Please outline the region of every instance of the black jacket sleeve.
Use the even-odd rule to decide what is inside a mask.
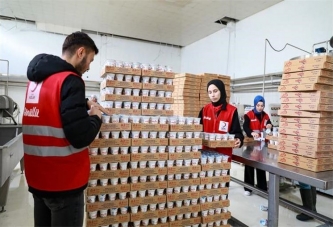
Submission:
[[[203,124],[203,108],[202,108],[199,113],[198,118],[200,118],[200,124]]]
[[[100,129],[102,121],[97,115],[89,116],[87,112],[87,103],[85,97],[85,88],[84,84],[81,79],[76,76],[68,76],[63,83],[61,90],[61,118],[64,132],[66,137],[72,146],[76,148],[82,148],[88,146],[93,141]]]
[[[239,120],[238,116],[238,112],[237,109],[236,109],[233,116],[231,125],[230,134],[235,134],[235,138],[241,139],[240,140],[241,142],[240,147],[242,147],[244,139],[244,135],[243,135]]]
[[[248,116],[246,115],[244,115],[244,118],[243,129],[247,135],[248,137],[252,137],[251,132],[252,134],[252,131],[250,127],[250,120]]]

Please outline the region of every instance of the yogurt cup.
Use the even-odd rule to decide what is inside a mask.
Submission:
[[[167,167],[173,167],[175,162],[174,160],[167,160]]]
[[[157,132],[155,131],[150,131],[149,134],[149,138],[153,138],[156,139],[157,137]]]
[[[125,81],[128,82],[132,82],[132,75],[127,74],[126,76],[125,74]]]
[[[176,125],[177,123],[177,117],[169,117],[168,120],[168,124],[172,125]]]
[[[137,196],[137,191],[131,191],[130,194],[130,198],[136,198]]]
[[[116,155],[119,154],[119,147],[111,147],[111,153],[112,155]]]
[[[198,173],[191,173],[192,180],[193,179],[199,178],[198,177]]]
[[[148,103],[141,103],[141,109],[148,109]]]
[[[235,135],[233,134],[229,134],[228,136],[228,140],[234,140],[235,139]]]
[[[167,217],[164,217],[160,218],[161,223],[166,223],[167,221]]]
[[[125,102],[124,103],[124,109],[130,109],[131,107],[131,102],[127,101]]]
[[[223,175],[221,176],[227,176],[228,172],[228,170],[223,169],[221,174]]]
[[[149,131],[141,131],[141,138],[144,139],[148,139]]]
[[[113,172],[114,171],[118,169],[118,163],[116,162],[114,163],[110,163],[110,168]]]
[[[98,197],[98,201],[103,202],[104,202],[106,198],[106,194],[99,194]]]
[[[168,201],[167,204],[167,208],[170,209],[174,208],[174,202],[172,201]]]
[[[158,175],[158,181],[165,181],[165,175]]]
[[[212,189],[212,183],[208,183],[207,185],[206,183],[206,189],[210,189],[208,190]]]
[[[118,185],[119,178],[111,178],[111,185]]]
[[[140,76],[133,75],[135,76],[132,77],[133,81],[133,82],[138,83],[140,82]]]
[[[222,210],[223,213],[227,213],[228,211],[228,207],[223,207]]]
[[[102,122],[105,123],[109,123],[110,121],[111,116],[107,115],[102,115]]]
[[[213,200],[213,196],[207,196],[207,202],[212,202]],[[215,210],[214,209],[214,211],[215,211]]]
[[[176,153],[181,153],[183,150],[183,146],[176,146]]]
[[[164,110],[170,110],[171,108],[171,104],[164,104]]]
[[[173,83],[173,79],[166,79],[165,84],[170,85],[174,84]]]
[[[150,124],[158,124],[159,120],[159,117],[157,116],[150,116],[149,121]]]
[[[101,132],[101,137],[104,139],[109,139],[110,133],[110,131],[106,132]]]
[[[182,186],[182,191],[183,193],[187,193],[189,190],[189,186]],[[190,200],[186,200],[187,201],[188,201],[188,206],[190,202]],[[184,205],[185,203],[185,202],[184,200]]]
[[[108,151],[109,147],[102,147],[104,148],[100,148],[100,154],[103,155],[107,155],[108,153]]]
[[[157,84],[163,85],[165,82],[165,78],[158,78],[157,80]],[[162,95],[161,97],[163,97]]]
[[[184,160],[184,166],[191,166],[191,159],[186,159],[188,160]]]
[[[108,197],[110,201],[114,201],[116,198],[116,193],[110,193],[109,192]]]
[[[226,182],[221,182],[220,184],[220,188],[226,187]]]
[[[214,173],[214,175],[218,177],[221,176],[222,170],[218,169],[220,170],[215,170]]]
[[[193,198],[192,200],[191,198],[191,205],[197,205],[198,203],[198,199],[197,198]]]
[[[140,161],[139,164],[140,168],[146,168],[147,166],[147,161]]]
[[[175,174],[175,179],[177,180],[181,180],[182,178],[182,174]]]
[[[157,225],[158,223],[158,218],[152,218],[151,221],[152,225]],[[150,210],[151,210],[151,209],[150,208]],[[155,208],[155,210],[156,210],[156,209]]]
[[[200,174],[200,178],[205,178],[206,176],[206,171],[201,171]]]
[[[189,180],[190,174],[191,173],[184,173],[183,176],[183,178],[187,180],[188,178]]]
[[[155,196],[155,189],[149,189],[148,192],[148,196],[151,197]],[[155,206],[156,208],[156,203]]]
[[[134,89],[132,90],[133,96],[139,96],[140,94],[140,89]]]
[[[182,220],[183,218],[183,214],[178,214],[176,215],[177,219],[178,220]]]
[[[95,203],[96,199],[96,198],[95,194],[94,196],[87,196],[87,202],[90,203]]]
[[[120,123],[128,123],[129,121],[129,116],[127,115],[120,115],[119,120]]]
[[[184,132],[177,132],[177,138],[179,139],[183,139],[184,137]]]
[[[100,179],[100,185],[103,186],[107,186],[108,184],[108,179]],[[100,201],[100,200],[99,199],[99,201]]]
[[[123,89],[124,88],[115,88],[114,91],[115,94],[118,95],[122,95]]]
[[[139,149],[139,147],[138,146],[134,146],[134,148],[132,145],[131,150],[131,154],[137,154]]]
[[[137,169],[138,167],[138,162],[136,161],[131,161],[130,164],[131,162],[130,166],[131,164],[131,169]]]
[[[182,205],[182,200],[178,200],[180,201],[176,201],[176,207],[181,207]]]
[[[140,92],[142,92],[142,96],[148,97],[149,95],[149,90],[145,89],[144,89]]]
[[[123,184],[123,185],[128,183],[128,178],[126,177],[122,178],[120,178],[121,184]]]
[[[140,149],[141,153],[148,153],[148,148],[150,147],[146,146],[141,146]]]
[[[107,169],[108,163],[101,163],[100,162],[99,167],[101,171],[106,171]]]
[[[164,104],[162,103],[157,103],[156,109],[159,110],[163,110],[164,108]]]
[[[120,121],[120,116],[118,115],[112,115],[111,118],[111,123],[119,123]]]
[[[171,153],[175,153],[175,151],[176,147],[174,146],[168,146],[168,152]]]
[[[228,219],[224,219],[222,220],[223,224],[223,225],[227,225],[228,221]]]
[[[96,171],[96,168],[97,164],[90,164],[90,171],[93,171],[91,172]]]
[[[156,97],[157,91],[155,90],[150,90],[149,92],[149,96],[152,97]]]
[[[149,222],[149,219],[143,219],[142,222],[143,227],[144,226],[148,226]]]
[[[141,220],[137,221],[134,221],[133,223],[134,227],[140,227],[141,221]],[[132,211],[132,213],[133,213],[133,212]]]
[[[114,101],[104,101],[104,108],[113,108]]]
[[[228,134],[221,134],[222,136],[222,140],[225,140],[223,141],[228,140]]]
[[[187,118],[184,117],[180,117],[179,115],[178,120],[178,122],[176,122],[180,125],[184,125],[185,123],[185,119]]]
[[[173,193],[173,188],[167,188],[167,193],[168,195]]]
[[[150,77],[144,76],[142,78],[142,83],[149,83]]]
[[[162,124],[167,124],[167,119],[169,118],[161,116],[159,118],[159,123]]]
[[[140,131],[132,131],[132,138],[134,139],[138,139],[140,135]]]
[[[194,138],[193,137],[193,132],[186,132],[185,134],[187,134],[184,136],[188,139]]]
[[[133,115],[129,117],[129,122],[132,123],[140,123],[140,116],[137,116]]]
[[[197,166],[199,162],[199,159],[192,159],[191,161],[193,166]]]
[[[124,74],[116,74],[116,76],[115,76],[117,81],[123,81],[124,77]]]
[[[215,136],[215,140],[219,141],[222,140],[222,134],[216,133]]]
[[[124,95],[131,96],[132,94],[132,89],[130,88],[125,88],[124,91]]]
[[[148,205],[140,205],[140,208],[141,212],[147,212]],[[148,221],[150,220],[148,219],[147,219]],[[143,219],[142,222],[144,221]]]
[[[201,120],[201,118],[193,118],[193,124],[195,125],[199,125]]]
[[[192,146],[184,146],[184,152],[191,152],[191,150]]]
[[[159,160],[161,161],[157,161],[157,162],[159,168],[164,168],[166,163],[166,161],[164,160]]]
[[[119,209],[121,210],[121,214],[127,214],[128,210],[128,208],[127,207],[123,207]]]
[[[213,183],[212,188],[214,189],[218,189],[219,187],[219,183]]]
[[[209,215],[214,215],[215,213],[215,209],[209,209],[208,212]],[[211,226],[213,227],[213,225]]]
[[[214,133],[209,133],[209,139],[210,141],[214,141],[216,138],[216,134]]]
[[[158,153],[165,153],[166,147],[167,146],[158,146]]]
[[[150,83],[153,84],[157,84],[157,82],[158,78],[156,77],[151,77],[150,79]]]
[[[123,140],[124,139],[128,139],[129,137],[129,133],[131,132],[127,131],[122,131],[121,133],[122,135]]]
[[[148,164],[149,168],[155,168],[156,166],[156,161],[149,161]]]
[[[216,214],[220,214],[222,210],[222,208],[215,208],[215,212]]]
[[[177,133],[178,132],[169,132],[169,139],[176,139]]]
[[[165,95],[165,91],[158,91],[157,94],[158,97],[164,97]]]
[[[149,116],[141,116],[140,119],[140,123],[149,124],[150,118]]]
[[[198,152],[199,150],[198,145],[192,145],[191,150],[194,152]]]
[[[138,211],[138,206],[131,206],[131,213],[132,213],[136,214]]]
[[[190,187],[190,191],[193,192],[197,191],[197,185],[191,185]]]
[[[148,105],[149,109],[156,109],[156,103],[149,103]]]
[[[171,98],[172,96],[172,92],[170,91],[165,91],[165,92],[164,96],[168,98]]]
[[[207,173],[207,177],[213,177],[214,170],[208,170]]]
[[[89,148],[89,154],[93,156],[97,155],[98,153],[98,148]]]
[[[112,208],[110,209],[111,213],[110,211],[111,215],[112,216],[116,216],[118,213],[118,208]]]
[[[138,183],[138,176],[131,176],[131,183],[135,183],[133,184]]]
[[[198,212],[193,212],[192,215],[193,219],[194,218],[198,217]],[[199,227],[199,224],[194,224],[196,225],[192,225],[192,227]]]
[[[175,217],[177,216],[174,215],[169,215],[169,222],[171,222],[175,221]]]
[[[112,131],[111,134],[113,139],[119,139],[120,131]]]
[[[220,195],[214,195],[213,197],[213,201],[219,201],[220,199]]]
[[[122,61],[116,61],[116,62],[115,66],[121,68],[125,67],[124,66],[124,62]],[[117,75],[118,75],[118,74],[117,73]]]
[[[199,190],[204,190],[205,186],[204,184],[200,184],[199,186]]]
[[[147,176],[139,176],[139,179],[141,183],[147,182]]]
[[[164,193],[164,189],[157,189],[157,194],[158,196],[162,196]],[[165,202],[164,205],[165,207]]]
[[[97,211],[92,211],[90,212],[89,213],[89,218],[92,219],[96,219],[97,217]]]
[[[139,197],[143,198],[144,197],[146,196],[146,190],[139,190]]]
[[[176,165],[177,167],[181,167],[183,164],[183,160],[176,160]]]

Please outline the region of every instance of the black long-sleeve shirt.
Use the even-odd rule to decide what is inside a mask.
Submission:
[[[250,137],[254,137],[250,134],[254,131],[250,128],[250,123],[251,121],[249,117],[245,114],[244,117],[243,129],[249,138]],[[261,124],[263,114],[264,112],[263,113],[255,114],[256,117],[259,121]],[[272,124],[270,120],[271,119],[269,119],[266,124]]]

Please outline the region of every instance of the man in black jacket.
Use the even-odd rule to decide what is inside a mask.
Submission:
[[[82,226],[84,214],[84,190],[87,186],[89,173],[89,159],[87,147],[95,138],[101,127],[101,112],[98,104],[85,100],[85,85],[82,79],[82,74],[89,70],[90,65],[98,51],[94,41],[86,34],[82,32],[76,32],[66,37],[62,49],[62,58],[53,55],[41,54],[34,57],[28,66],[27,75],[30,83],[39,84],[44,91],[38,101],[44,104],[35,103],[45,110],[45,104],[54,105],[59,105],[59,111],[49,111],[53,114],[39,113],[39,121],[45,122],[39,127],[28,114],[24,114],[23,121],[23,137],[25,149],[26,161],[26,174],[29,190],[34,196],[34,214],[35,226]],[[54,87],[44,88],[48,81],[54,81],[62,86],[58,88],[55,83]],[[46,122],[58,121],[58,118],[60,127],[52,127]],[[37,170],[41,166],[50,165],[46,168],[39,174]],[[63,72],[67,73],[59,84],[59,75]],[[62,156],[56,152],[64,152],[67,148],[70,152]],[[56,190],[49,185],[54,185],[54,181],[59,182]],[[46,139],[42,147],[38,138]],[[69,179],[66,184],[61,180],[64,176]],[[60,94],[60,97],[52,98],[50,94]],[[47,179],[46,175],[53,176],[53,178]],[[27,94],[26,107],[29,104]],[[48,153],[53,151],[55,155]],[[54,117],[55,113],[60,115]],[[33,150],[38,150],[38,153]]]

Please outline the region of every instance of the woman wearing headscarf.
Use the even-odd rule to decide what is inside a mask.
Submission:
[[[235,135],[235,139],[234,148],[238,148],[242,146],[244,138],[240,125],[238,115],[237,108],[227,103],[226,99],[227,97],[224,83],[221,80],[215,79],[210,81],[207,85],[207,90],[211,103],[210,103],[203,107],[199,114],[199,118],[201,118],[201,122],[203,125],[203,131],[209,133],[216,133],[225,134],[227,133]],[[218,152],[230,156],[229,161],[231,161],[232,152],[232,148],[217,148],[215,149],[209,148],[209,150],[215,150]]]
[[[259,95],[254,98],[254,108],[246,114],[244,116],[244,121],[243,128],[246,133],[248,137],[252,137],[255,139],[261,137],[261,131],[265,131],[266,129],[270,129],[273,127],[270,120],[268,114],[263,111],[265,106],[265,98]],[[266,172],[260,169],[256,169],[257,183],[258,188],[262,190],[267,191],[267,187]],[[254,168],[250,166],[245,165],[244,176],[244,182],[254,186]],[[250,196],[252,192],[249,188],[244,187],[245,190],[244,195]]]

